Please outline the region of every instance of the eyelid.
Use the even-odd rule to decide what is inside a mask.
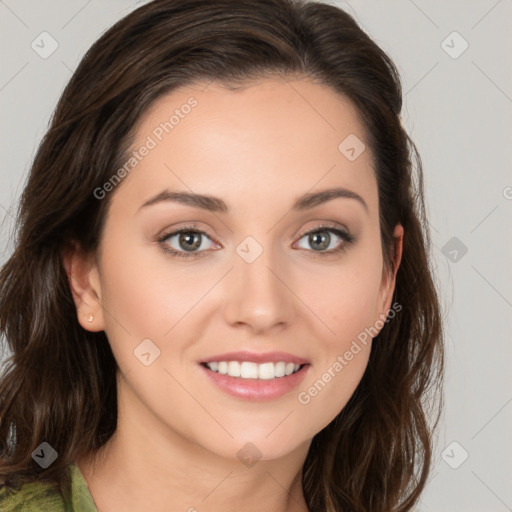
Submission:
[[[349,237],[351,236],[350,231],[344,227],[334,223],[326,222],[304,230],[297,235],[299,239],[303,237],[308,234],[323,230],[333,230],[341,232]]]
[[[162,241],[174,235],[184,232],[195,232],[203,234],[212,240],[218,243],[212,235],[211,235],[205,230],[201,228],[197,225],[192,223],[179,227],[168,230],[164,230],[161,234],[157,235],[157,241]]]

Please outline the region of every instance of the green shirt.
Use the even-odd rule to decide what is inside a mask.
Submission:
[[[9,494],[4,486],[0,486],[0,510],[3,512],[98,512],[91,495],[86,482],[78,466],[75,463],[68,466],[71,478],[71,494],[63,496],[48,483],[35,482],[22,484],[20,491]]]

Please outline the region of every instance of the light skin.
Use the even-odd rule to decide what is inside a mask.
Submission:
[[[364,130],[351,103],[331,89],[304,77],[292,79],[262,79],[241,90],[229,91],[212,82],[178,89],[159,99],[140,121],[133,149],[140,148],[159,124],[192,96],[199,102],[111,193],[109,212],[97,255],[85,255],[77,248],[64,258],[81,325],[89,331],[105,331],[120,369],[118,376],[118,424],[116,432],[96,459],[77,461],[97,505],[102,512],[192,510],[213,512],[231,510],[280,512],[306,510],[301,484],[301,472],[312,438],[335,418],[353,394],[366,368],[372,340],[306,405],[299,403],[298,394],[312,386],[364,330],[386,316],[391,305],[396,272],[384,273],[380,234],[377,184],[368,147],[352,162],[337,147],[351,133],[364,142]],[[298,388],[272,401],[255,401],[232,397],[209,382],[198,362],[214,355],[243,349],[255,352],[286,351],[311,362],[306,377]],[[168,201],[140,208],[150,198],[166,189],[219,197],[227,204],[228,212],[216,212]],[[208,236],[200,236],[199,257],[177,258],[163,251],[162,245],[187,253],[177,234],[159,245],[157,238],[192,222]],[[341,186],[361,196],[367,207],[354,198],[335,198],[303,211],[291,208],[299,196]],[[160,349],[160,355],[147,367],[132,352],[146,338]],[[250,235],[264,251],[250,264],[235,249]],[[243,464],[236,454],[250,441],[263,456],[252,468]],[[394,231],[396,270],[401,260],[403,229],[399,224]],[[356,237],[351,244],[321,226],[327,223]],[[331,240],[324,243],[303,233],[316,230]],[[344,251],[325,253],[345,244]]]

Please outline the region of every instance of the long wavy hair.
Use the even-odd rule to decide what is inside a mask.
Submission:
[[[440,303],[436,287],[425,209],[421,157],[401,122],[402,92],[399,73],[391,60],[348,13],[332,5],[302,0],[153,0],[130,13],[102,35],[85,54],[63,92],[35,157],[18,207],[14,251],[0,271],[0,332],[12,354],[5,354],[0,384],[0,477],[9,489],[34,481],[44,481],[61,487],[67,464],[98,451],[114,433],[117,423],[116,363],[105,332],[90,332],[80,327],[62,256],[72,240],[91,253],[98,247],[111,194],[99,201],[92,192],[103,185],[126,161],[137,123],[156,99],[178,87],[200,81],[214,81],[230,89],[248,83],[253,79],[291,74],[314,79],[352,100],[364,125],[378,185],[381,239],[385,269],[393,268],[392,237],[396,223],[404,225],[403,255],[397,274],[393,299],[402,309],[375,337],[366,371],[352,397],[336,418],[313,438],[302,472],[303,491],[310,512],[402,512],[411,510],[426,485],[432,460],[434,434],[443,408],[443,332]],[[55,462],[45,470],[35,463],[30,454],[45,440],[59,453]]]

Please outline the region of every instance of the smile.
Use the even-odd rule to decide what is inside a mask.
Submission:
[[[260,364],[254,362],[244,361],[222,361],[214,362],[203,363],[208,369],[214,372],[236,378],[247,379],[269,380],[283,377],[291,375],[299,371],[302,365],[296,364],[292,362],[267,362]]]
[[[199,367],[208,381],[217,389],[226,394],[238,399],[254,401],[265,401],[278,399],[292,393],[298,387],[308,374],[311,367],[310,364],[287,363],[283,361],[258,363],[246,361],[211,361],[201,363]]]

